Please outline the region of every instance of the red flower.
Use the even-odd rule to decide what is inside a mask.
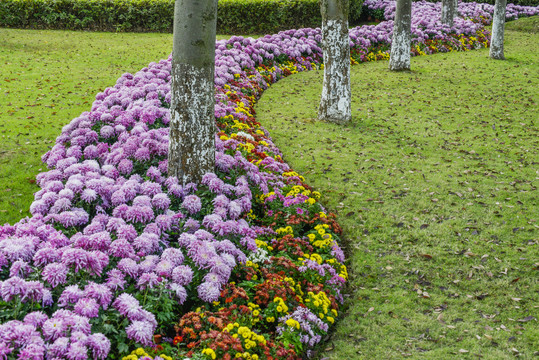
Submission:
[[[176,336],[173,340],[173,345],[177,345],[177,344],[182,342],[183,340],[184,339],[180,336]]]

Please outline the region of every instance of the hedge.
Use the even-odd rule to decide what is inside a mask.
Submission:
[[[140,32],[172,32],[174,8],[174,0],[0,0],[0,27],[44,29],[55,29]],[[317,0],[219,0],[217,32],[224,34],[265,34],[293,28],[319,27],[321,23],[320,8]],[[360,17],[363,0],[351,0],[350,23],[356,23]]]

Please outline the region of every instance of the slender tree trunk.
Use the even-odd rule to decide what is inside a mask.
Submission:
[[[191,182],[199,183],[205,173],[214,171],[215,161],[215,120],[214,113],[215,99],[214,76],[217,6],[217,0],[176,0],[175,5],[172,66],[172,95],[168,163],[168,175],[177,177],[180,182],[184,184]]]
[[[493,23],[491,39],[490,56],[493,59],[504,60],[504,32],[505,22],[506,8],[507,0],[496,0],[493,18]]]
[[[322,20],[322,43],[324,62],[324,76],[322,92],[318,115],[319,120],[341,123],[345,123],[351,121],[351,96],[350,73],[350,50],[348,30],[348,19],[349,5],[348,0],[320,0]]]
[[[454,22],[454,18],[456,17],[458,8],[458,0],[442,0],[441,20],[442,24],[445,24],[451,27],[453,26]]]
[[[395,18],[393,32],[389,65],[389,69],[395,71],[406,70],[410,70],[410,59],[411,37],[411,16],[412,0],[397,0]]]

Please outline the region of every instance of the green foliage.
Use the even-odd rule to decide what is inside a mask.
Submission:
[[[173,32],[174,0],[1,0],[0,5],[0,27],[45,29],[54,29],[143,32]],[[286,29],[321,26],[320,10],[318,0],[220,0],[218,4],[218,33],[259,33],[272,33]],[[359,21],[363,0],[350,0],[350,24]]]
[[[174,0],[8,0],[0,2],[0,26],[11,27],[49,29],[93,30],[106,31],[136,31],[171,32],[174,7]]]
[[[295,28],[306,27],[315,27],[320,26],[321,22],[320,8],[317,0],[219,0],[217,27],[219,33],[266,33]]]

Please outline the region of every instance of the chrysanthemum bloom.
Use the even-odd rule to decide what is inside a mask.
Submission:
[[[138,288],[142,290],[146,289],[150,289],[154,287],[159,283],[159,281],[158,276],[154,273],[143,273],[138,280],[137,283]]]
[[[54,357],[61,358],[65,357],[69,347],[69,338],[65,337],[61,337],[59,338],[58,338],[49,346],[48,351],[48,355]]]
[[[35,252],[35,248],[34,237],[26,236],[20,237],[8,237],[4,239],[0,240],[0,250],[4,253],[5,257],[11,261],[22,260],[27,261],[31,260]]]
[[[66,354],[66,358],[70,360],[87,360],[88,358],[88,348],[81,342],[75,342],[71,343],[68,350]]]
[[[100,130],[100,134],[102,138],[107,139],[108,139],[114,136],[115,135],[113,126],[105,125]]]
[[[111,345],[109,339],[104,335],[100,333],[96,333],[89,336],[87,340],[87,345],[92,351],[94,359],[105,360],[110,350]]]
[[[64,320],[54,317],[44,322],[42,330],[45,339],[49,340],[55,340],[62,336],[66,336],[65,335],[68,329],[67,325]]]
[[[174,267],[174,263],[170,261],[166,260],[162,260],[155,266],[154,271],[158,276],[165,277],[170,277],[173,269]]]
[[[24,349],[18,354],[18,359],[22,360],[26,360],[43,359],[45,355],[46,347],[42,344],[37,344],[31,343],[24,347]]]
[[[108,272],[108,278],[106,284],[108,287],[115,291],[119,289],[123,290],[126,283],[125,279],[125,275],[119,270],[117,269],[113,269]]]
[[[129,175],[132,172],[133,168],[133,164],[131,160],[127,159],[122,159],[118,165],[118,170],[121,174],[125,175]]]
[[[139,265],[133,260],[128,258],[124,258],[117,264],[117,268],[126,274],[133,278],[139,277],[138,276],[140,272]]]
[[[184,229],[189,232],[193,233],[194,232],[200,228],[200,225],[198,221],[192,218],[190,218],[185,222],[184,227]]]
[[[132,257],[135,253],[135,251],[132,245],[127,240],[120,238],[112,242],[108,250],[108,255],[120,258],[125,258]]]
[[[169,198],[166,194],[162,193],[159,193],[154,196],[151,202],[153,206],[157,209],[161,210],[165,210],[169,208],[171,202]]]
[[[228,212],[231,219],[238,219],[240,216],[242,212],[242,208],[240,203],[236,200],[232,201],[229,204]]]
[[[95,299],[91,298],[83,298],[78,300],[74,307],[74,312],[79,315],[85,316],[89,318],[94,318],[98,316],[99,314],[99,305]]]
[[[173,223],[173,217],[170,215],[158,215],[155,220],[155,222],[162,232],[163,231],[167,231],[171,230]]]
[[[5,302],[8,302],[15,298],[21,298],[25,295],[26,289],[26,282],[22,279],[18,277],[12,277],[2,282],[1,285],[0,291],[2,298]]]
[[[70,285],[65,288],[62,293],[58,300],[58,306],[60,307],[64,307],[70,304],[75,304],[78,300],[84,296],[84,292],[80,289],[79,289],[78,285]]]
[[[113,307],[117,309],[121,315],[128,317],[130,319],[140,319],[142,315],[142,308],[139,303],[132,295],[125,293],[119,295],[113,303]]]
[[[69,268],[70,267],[74,267],[75,272],[86,269],[88,264],[88,254],[86,250],[74,248],[71,248],[64,251],[61,258],[62,263]]]
[[[112,300],[113,295],[110,289],[104,284],[100,284],[90,281],[86,286],[84,290],[84,297],[88,298],[92,298],[96,300],[102,307],[106,311]]]
[[[159,261],[159,257],[156,255],[147,255],[144,260],[138,264],[139,273],[149,272],[153,271],[156,265]]]
[[[148,181],[144,182],[140,185],[140,192],[144,195],[146,195],[152,197],[156,195],[157,194],[162,193],[162,189],[160,184],[154,182]]]
[[[127,337],[145,346],[150,346],[153,342],[153,326],[149,323],[145,321],[133,321],[126,329]]]
[[[132,206],[127,209],[123,218],[128,221],[135,223],[147,223],[151,221],[155,218],[155,214],[150,206]]]
[[[9,275],[11,277],[16,276],[22,278],[26,278],[33,270],[31,266],[26,262],[21,260],[16,260],[18,261],[13,262],[10,268]]]
[[[172,265],[176,266],[182,264],[184,260],[184,256],[181,250],[180,249],[172,248],[166,248],[161,255],[161,259],[167,261],[169,261]]]
[[[169,284],[169,286],[172,291],[174,291],[175,294],[178,299],[179,304],[183,304],[187,298],[187,293],[186,289],[182,286],[178,284],[174,283]]]
[[[172,279],[178,284],[184,286],[189,284],[192,280],[194,273],[192,269],[189,266],[183,265],[182,265],[175,267],[172,273]]]
[[[91,189],[85,188],[81,195],[81,198],[84,202],[89,203],[90,203],[94,201],[98,198],[98,195],[96,191]]]
[[[198,295],[200,299],[206,302],[210,302],[217,301],[219,297],[220,293],[220,288],[219,283],[209,282],[205,282],[203,283],[197,287]]]
[[[150,207],[152,206],[151,199],[149,196],[143,195],[142,195],[135,197],[133,200],[133,206],[146,206]]]
[[[25,324],[31,325],[37,328],[42,326],[45,321],[48,320],[48,316],[42,312],[40,311],[35,311],[30,313],[29,313],[25,316],[23,320]]]
[[[138,251],[143,253],[144,255],[148,255],[152,253],[159,247],[159,237],[155,234],[147,233],[143,233],[133,241],[133,245]]]
[[[128,225],[120,225],[117,231],[116,231],[118,239],[124,239],[130,241],[134,240],[138,235],[138,234],[134,226],[130,224],[126,224]]]
[[[43,298],[43,294],[45,289],[43,284],[41,282],[37,281],[27,281],[26,283],[26,287],[24,296],[21,298],[21,302],[40,302]]]
[[[189,213],[193,214],[198,213],[201,209],[201,205],[202,207],[201,201],[199,197],[195,195],[187,195],[182,203],[182,207],[186,209]]]

